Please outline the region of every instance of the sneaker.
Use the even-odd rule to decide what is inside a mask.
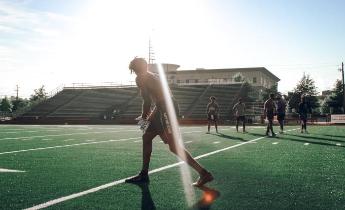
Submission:
[[[266,132],[266,136],[269,136],[269,132]]]
[[[139,174],[135,176],[125,180],[126,183],[148,183],[149,181],[149,177],[147,173],[144,173],[140,172]]]
[[[206,134],[210,134],[209,130],[208,132],[207,130]]]
[[[306,129],[305,132],[306,134],[310,134],[309,133]]]
[[[303,133],[303,130],[301,130],[300,133]]]
[[[272,133],[272,137],[276,137],[276,133]]]
[[[193,186],[198,187],[200,187],[207,183],[212,181],[214,179],[211,173],[206,171],[207,172],[202,173],[198,179],[194,184],[193,182]]]

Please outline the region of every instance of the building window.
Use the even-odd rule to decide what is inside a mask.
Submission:
[[[195,79],[195,83],[198,83],[199,80],[197,79]]]
[[[188,80],[187,78],[186,83],[189,83],[189,79]]]
[[[253,84],[257,83],[257,78],[255,77],[253,77]]]
[[[177,80],[177,83],[180,83],[180,80]]]

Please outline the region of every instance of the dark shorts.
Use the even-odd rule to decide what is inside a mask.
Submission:
[[[154,117],[146,131],[145,134],[157,135],[162,136],[166,136],[168,140],[172,138],[172,129],[171,124],[166,111],[161,110],[157,110]],[[162,139],[166,145],[168,143],[163,139]]]
[[[268,114],[267,112],[267,120],[273,120],[274,118],[274,113],[269,112]]]
[[[301,114],[300,116],[300,120],[307,120],[307,115]]]
[[[207,119],[210,121],[217,121],[218,119],[218,115],[216,114],[208,114]]]
[[[241,121],[245,122],[245,116],[237,116],[236,119],[237,121]]]
[[[277,117],[278,121],[281,121],[285,120],[285,114],[283,113],[278,113]]]

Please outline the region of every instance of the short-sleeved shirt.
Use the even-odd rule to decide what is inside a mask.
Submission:
[[[210,102],[207,106],[207,114],[215,115],[218,114],[219,107],[217,103],[213,102],[214,103]]]
[[[245,105],[246,104],[242,103],[239,102],[235,104],[233,108],[235,111],[236,109],[236,116],[245,116]]]
[[[277,113],[280,114],[285,114],[286,110],[286,101],[282,99],[280,99],[279,101],[278,99],[277,106]]]

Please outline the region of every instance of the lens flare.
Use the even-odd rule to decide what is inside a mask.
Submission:
[[[177,119],[175,110],[171,96],[171,93],[168,86],[165,73],[163,69],[162,64],[158,63],[157,62],[157,67],[160,80],[161,81],[162,89],[164,95],[165,103],[167,110],[168,118],[171,124],[172,133],[174,142],[178,145],[181,145],[181,147],[177,147],[177,154],[184,160],[186,159],[186,155],[184,150],[178,148],[184,148],[184,144],[182,138],[181,133],[179,129],[179,124]],[[186,196],[187,204],[191,207],[195,199],[195,193],[193,187],[192,189],[192,184],[191,173],[189,167],[185,164],[181,164],[180,167],[181,178],[183,183],[185,195]]]

